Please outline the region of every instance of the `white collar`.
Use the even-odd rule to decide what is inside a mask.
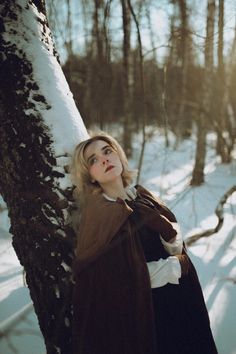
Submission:
[[[125,189],[126,193],[130,199],[130,200],[134,200],[137,196],[137,191],[135,187],[133,186],[128,185]],[[103,193],[103,195],[107,200],[111,201],[116,202],[116,199],[109,197],[107,194]]]

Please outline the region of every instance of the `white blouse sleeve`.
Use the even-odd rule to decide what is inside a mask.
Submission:
[[[166,259],[161,259],[157,261],[147,262],[147,265],[149,273],[151,285],[151,288],[156,288],[161,287],[167,284],[168,283],[175,284],[179,284],[179,279],[181,276],[181,267],[178,258],[174,256],[171,256]]]
[[[149,262],[147,264],[148,269],[150,277],[151,284],[151,288],[156,288],[161,287],[169,283],[174,284],[179,284],[179,280],[181,277],[181,267],[178,258],[174,256],[182,253],[183,243],[182,237],[178,223],[172,223],[173,228],[177,231],[176,239],[171,243],[166,241],[160,236],[161,241],[165,249],[171,256],[166,259],[161,259],[157,261]]]
[[[178,223],[171,223],[174,229],[176,230],[177,234],[174,242],[171,243],[166,241],[160,236],[161,241],[166,251],[172,256],[182,253],[183,243],[181,232]]]

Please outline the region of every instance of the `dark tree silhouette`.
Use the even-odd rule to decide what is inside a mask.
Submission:
[[[202,100],[201,109],[198,121],[197,145],[195,159],[195,164],[192,177],[191,184],[194,186],[202,184],[204,181],[204,169],[205,165],[206,145],[207,121],[209,117],[210,111],[210,107],[212,96],[213,80],[213,69],[214,35],[215,6],[215,0],[208,0],[207,9],[207,20],[205,46],[205,73],[203,81],[202,94]]]
[[[71,293],[72,289],[71,266],[74,255],[73,250],[74,233],[66,222],[71,198],[71,183],[66,181],[66,166],[69,162],[68,157],[74,144],[87,135],[57,60],[46,18],[44,1],[6,0],[0,3],[0,28],[1,32],[0,45],[1,54],[0,61],[0,130],[1,140],[0,159],[1,193],[7,205],[11,222],[10,231],[13,235],[13,245],[20,262],[26,271],[26,278],[48,354],[60,353],[70,354],[71,350],[70,326],[71,322]],[[62,108],[64,121],[58,117]],[[70,149],[66,145],[65,138],[70,142]]]

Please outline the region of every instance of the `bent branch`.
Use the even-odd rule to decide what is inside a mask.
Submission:
[[[216,226],[213,228],[211,228],[201,232],[188,237],[185,241],[186,246],[190,246],[194,243],[201,238],[206,237],[208,237],[216,233],[220,230],[222,226],[224,221],[224,217],[223,210],[224,205],[231,194],[232,195],[235,191],[236,193],[236,185],[234,186],[233,186],[223,195],[218,204],[215,210],[215,213],[218,218],[218,222]]]

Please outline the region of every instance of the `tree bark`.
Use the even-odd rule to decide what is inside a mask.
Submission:
[[[131,32],[131,19],[130,12],[127,0],[121,0],[122,9],[123,29],[123,88],[124,110],[123,133],[123,146],[127,156],[130,157],[132,154],[131,137],[132,133],[131,120],[131,90],[132,80],[131,75],[132,77],[131,70],[131,46],[130,42]]]
[[[223,53],[224,43],[223,35],[224,25],[224,0],[219,0],[218,28],[218,42],[217,55],[218,59],[217,74],[217,84],[216,91],[217,103],[216,122],[215,122],[217,134],[217,144],[216,148],[217,152],[221,157],[222,162],[227,162],[227,154],[226,145],[223,137],[226,126],[226,90],[225,73]]]
[[[227,148],[229,159],[231,159],[233,155],[231,155],[235,145],[236,141],[236,115],[235,92],[235,74],[234,76],[236,65],[236,26],[235,24],[234,34],[234,38],[228,64],[226,68],[226,75],[227,97],[227,111],[228,115],[227,126],[228,135],[227,144]]]
[[[186,111],[185,107],[187,99],[187,79],[189,60],[189,37],[188,16],[188,12],[187,5],[185,0],[178,0],[178,4],[180,12],[181,24],[180,35],[181,45],[180,43],[181,65],[181,72],[180,103],[178,112],[177,129],[178,127],[177,134],[180,136],[177,136],[177,141],[182,136],[188,136],[191,129],[191,125],[187,119],[186,121]]]
[[[92,48],[88,58],[88,63],[91,63],[90,67],[89,78],[88,77],[90,87],[89,98],[89,105],[91,105],[91,113],[93,122],[99,124],[100,129],[104,129],[104,118],[110,107],[110,90],[112,79],[110,64],[110,45],[108,33],[108,21],[110,10],[110,4],[111,0],[104,5],[104,2],[99,0],[93,0],[93,5],[94,7],[93,12],[92,43]]]
[[[214,125],[217,133],[217,142],[216,149],[221,158],[222,163],[229,163],[232,158],[231,153],[233,149],[236,129],[235,119],[232,108],[230,100],[230,93],[231,83],[234,79],[235,57],[235,43],[233,43],[231,54],[229,57],[228,63],[225,66],[223,53],[224,43],[223,37],[224,29],[224,0],[219,0],[219,8],[218,31],[218,58],[217,77],[216,98],[216,107],[217,111],[215,115]]]
[[[146,129],[147,115],[146,98],[143,67],[143,49],[141,36],[139,24],[138,20],[131,3],[131,0],[127,0],[127,3],[131,14],[135,23],[136,28],[137,32],[138,45],[139,63],[139,70],[141,91],[141,95],[143,99],[142,106],[142,143],[138,166],[138,172],[136,182],[138,185],[140,179],[142,163],[143,163],[144,152],[146,143]],[[141,8],[142,4],[140,1],[139,6],[141,12]]]
[[[20,262],[26,271],[26,278],[48,354],[60,353],[71,354],[71,294],[73,286],[71,275],[71,267],[74,256],[73,249],[76,236],[66,221],[70,204],[72,186],[67,177],[66,168],[70,161],[69,157],[76,143],[87,136],[86,130],[79,115],[59,64],[46,19],[44,1],[6,0],[1,2],[0,9],[1,18],[0,23],[0,49],[2,54],[0,60],[0,127],[1,141],[0,160],[1,192],[8,208],[11,222],[10,231],[13,235],[13,245]]]
[[[197,143],[196,153],[195,158],[195,164],[191,181],[191,185],[196,186],[202,184],[204,181],[204,172],[206,149],[206,143],[207,123],[208,125],[207,119],[209,119],[211,103],[212,95],[212,87],[213,62],[214,40],[214,30],[215,8],[215,0],[208,0],[207,9],[207,26],[206,30],[205,51],[205,73],[202,91],[202,105],[200,114],[198,122]]]
[[[147,21],[148,29],[150,38],[151,48],[153,59],[154,63],[158,64],[156,49],[155,41],[155,37],[153,28],[151,20],[151,11],[152,1],[150,0],[146,1],[145,2],[145,13]]]

